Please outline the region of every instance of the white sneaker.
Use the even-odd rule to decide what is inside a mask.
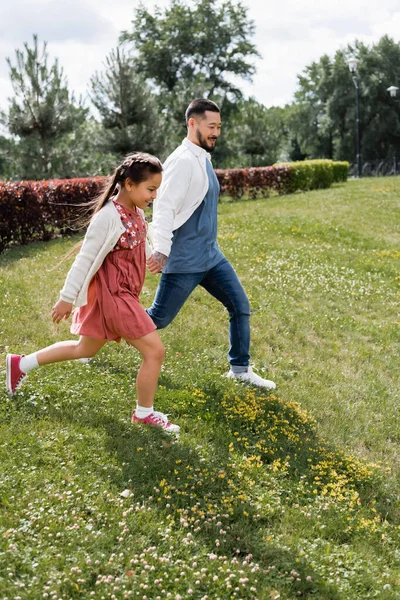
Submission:
[[[81,363],[84,364],[88,364],[91,360],[91,358],[80,358],[75,360],[78,360],[76,361]]]
[[[238,380],[243,382],[272,390],[276,389],[276,384],[272,381],[265,379],[254,373],[252,367],[248,366],[246,372],[235,373],[231,370],[227,373],[226,377],[232,379]]]

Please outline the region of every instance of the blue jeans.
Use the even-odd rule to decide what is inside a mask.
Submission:
[[[232,367],[240,367],[232,370],[238,371],[245,370],[249,363],[250,327],[250,308],[247,296],[233,268],[225,257],[216,266],[205,272],[193,273],[180,273],[162,274],[152,306],[146,310],[158,329],[166,327],[175,317],[196,286],[200,285],[214,297],[223,304],[228,311],[230,321],[229,332],[230,346],[228,358]]]

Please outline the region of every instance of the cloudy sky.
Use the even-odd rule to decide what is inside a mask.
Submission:
[[[267,106],[282,105],[291,101],[296,87],[297,75],[309,64],[324,54],[333,55],[337,49],[358,38],[369,44],[379,40],[382,35],[387,34],[400,42],[400,0],[318,0],[243,0],[243,4],[248,7],[250,16],[256,23],[255,43],[263,58],[256,60],[257,72],[253,84],[243,84],[242,88],[246,95],[251,95]],[[117,43],[120,30],[131,29],[131,23],[138,0],[10,0],[0,4],[0,108],[7,108],[7,99],[12,93],[6,57],[14,58],[16,48],[21,48],[24,41],[31,42],[34,33],[47,42],[50,55],[58,58],[68,80],[69,86],[76,94],[86,96],[89,77],[97,70],[102,70],[104,58]],[[156,4],[162,7],[169,4],[169,0],[145,0],[145,5],[150,9]],[[400,82],[387,82],[391,84],[400,85]]]

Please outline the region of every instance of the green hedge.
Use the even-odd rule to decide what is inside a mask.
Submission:
[[[342,182],[346,182],[348,178],[349,168],[349,162],[345,161],[334,161],[333,163],[334,181],[335,183]]]
[[[286,163],[279,163],[272,166],[252,168],[219,170],[216,171],[221,187],[221,193],[225,193],[235,199],[239,199],[244,196],[252,198],[261,197],[273,191],[281,195],[301,191],[328,188],[333,183],[347,181],[349,166],[349,162],[338,162],[326,159]]]
[[[335,182],[342,182],[347,180],[349,166],[349,162],[337,162],[326,159],[320,159],[318,160],[301,161],[290,163],[280,163],[273,166],[280,167],[283,165],[290,168],[290,174],[285,193],[292,193],[296,191],[304,191],[329,188]]]

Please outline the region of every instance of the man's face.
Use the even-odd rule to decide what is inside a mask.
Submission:
[[[221,122],[220,113],[210,111],[206,111],[203,116],[193,117],[193,127],[195,136],[199,146],[211,153],[214,151],[216,143],[221,131]]]

